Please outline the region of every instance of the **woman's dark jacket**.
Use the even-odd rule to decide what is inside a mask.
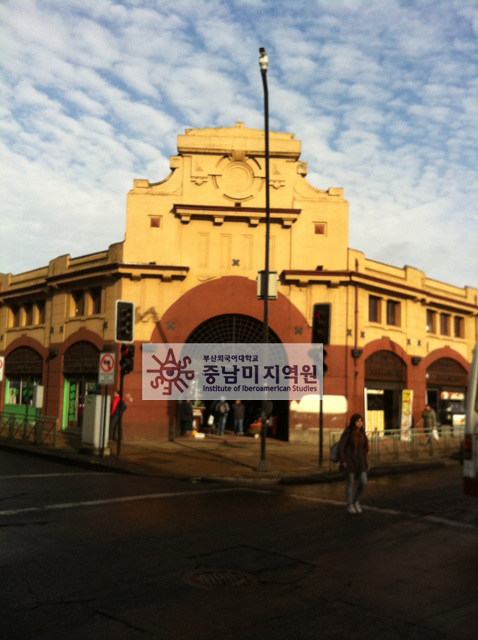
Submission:
[[[188,402],[184,401],[181,403],[180,412],[180,418],[181,422],[188,423],[192,423],[193,419],[193,407],[191,403],[192,402]]]
[[[359,441],[356,450],[355,448],[353,432],[353,428],[347,427],[342,434],[339,443],[339,457],[341,464],[341,468],[347,473],[359,474],[368,470],[367,456],[368,448],[369,448],[367,435],[364,434],[363,440]],[[344,468],[343,466],[344,461],[348,465]]]

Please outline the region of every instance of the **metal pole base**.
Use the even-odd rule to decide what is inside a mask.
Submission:
[[[267,466],[267,464],[265,460],[260,460],[259,464],[257,468],[257,471],[268,471]]]

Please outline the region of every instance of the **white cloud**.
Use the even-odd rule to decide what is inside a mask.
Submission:
[[[189,127],[233,126],[238,120],[253,128],[263,127],[263,94],[258,62],[258,46],[267,47],[270,63],[268,74],[271,129],[293,133],[302,141],[302,159],[309,164],[309,181],[319,189],[341,185],[350,204],[350,246],[364,251],[368,257],[401,266],[408,264],[424,270],[429,276],[460,285],[478,283],[476,240],[478,229],[476,212],[478,155],[476,38],[478,31],[478,6],[474,3],[400,2],[396,0],[287,0],[277,1],[215,0],[64,0],[60,3],[35,0],[3,0],[0,16],[4,86],[1,123],[4,173],[0,185],[5,224],[1,235],[0,270],[17,272],[39,266],[61,253],[82,254],[101,249],[123,238],[126,194],[137,176],[159,182],[169,174],[169,156],[176,154],[176,136]]]

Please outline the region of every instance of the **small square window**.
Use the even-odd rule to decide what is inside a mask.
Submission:
[[[400,303],[392,300],[387,300],[387,325],[396,326],[400,326]]]
[[[427,310],[426,315],[426,331],[429,333],[436,333],[436,314],[435,312],[431,310]]]
[[[85,295],[83,291],[76,291],[72,293],[72,298],[71,317],[77,317],[85,315]]]
[[[20,306],[16,305],[11,307],[11,326],[14,327],[19,327],[20,325],[20,319],[21,311]]]
[[[381,323],[381,298],[374,296],[369,296],[369,322]]]
[[[442,335],[449,336],[450,334],[450,315],[448,314],[442,314],[444,313],[440,314],[440,334]]]
[[[152,217],[154,216],[150,217],[150,227],[153,228],[160,228],[161,224],[161,218],[159,217]]]
[[[25,325],[28,326],[33,324],[33,304],[29,303],[27,304],[26,304],[24,308],[25,314]]]
[[[37,313],[37,324],[44,324],[45,322],[45,303],[44,301],[40,301],[36,303]]]
[[[324,223],[314,223],[314,231],[316,235],[326,235],[326,224]]]
[[[454,337],[457,338],[464,338],[464,318],[459,316],[455,316],[453,320],[454,322]]]
[[[90,290],[91,306],[91,312],[93,315],[101,313],[101,288],[97,287]]]

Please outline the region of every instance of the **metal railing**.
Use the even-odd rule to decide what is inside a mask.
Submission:
[[[0,438],[12,441],[20,441],[24,443],[31,443],[41,445],[45,444],[55,446],[56,442],[56,435],[58,419],[54,417],[44,416],[32,416],[20,415],[12,413],[0,412]]]
[[[406,432],[399,429],[380,432],[368,432],[369,444],[369,461],[371,466],[379,464],[397,462],[405,460],[416,461],[427,459],[445,457],[459,454],[464,434],[464,427],[441,426],[439,430],[439,439],[431,438],[421,429],[412,429]],[[342,431],[330,431],[329,438],[330,447],[341,438]],[[330,467],[335,466],[333,462]]]

